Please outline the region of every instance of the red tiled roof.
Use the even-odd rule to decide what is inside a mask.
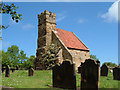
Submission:
[[[90,50],[82,43],[83,42],[78,39],[78,38],[73,32],[67,31],[57,28],[57,33],[56,33],[60,39],[61,41],[62,39],[62,41],[65,45],[66,47],[74,49],[88,50]]]

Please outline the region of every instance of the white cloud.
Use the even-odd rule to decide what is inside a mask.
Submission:
[[[110,23],[111,22],[117,22],[118,20],[118,4],[120,0],[116,0],[118,1],[114,2],[108,10],[108,12],[107,12],[102,15],[100,16],[105,19],[105,21]]]
[[[23,25],[22,28],[23,29],[30,29],[35,27],[31,24],[25,24],[27,25]]]
[[[66,18],[66,13],[68,12],[64,11],[60,13],[56,13],[56,22],[57,22],[61,21]]]
[[[81,24],[79,23],[84,23],[86,21],[83,19],[78,19],[78,23]]]
[[[65,19],[66,16],[63,16],[58,18],[57,17],[56,22],[62,21],[61,20]]]

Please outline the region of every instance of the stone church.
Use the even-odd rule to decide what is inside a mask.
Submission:
[[[35,62],[35,69],[42,69],[42,66],[40,62],[42,54],[45,53],[48,47],[51,43],[54,43],[57,47],[61,47],[61,50],[59,52],[59,59],[61,62],[66,59],[72,60],[70,61],[73,63],[75,63],[76,67],[76,68],[80,66],[82,61],[83,63],[85,60],[86,59],[90,58],[90,53],[89,49],[76,35],[72,32],[61,29],[56,27],[57,23],[56,25],[56,14],[51,12],[48,12],[46,9],[44,12],[38,15],[38,33],[37,46],[37,50]]]

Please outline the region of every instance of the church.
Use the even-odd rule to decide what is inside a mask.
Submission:
[[[40,62],[42,54],[45,53],[48,48],[48,46],[52,43],[54,43],[57,47],[61,47],[61,50],[59,52],[59,58],[60,62],[64,61],[64,60],[68,59],[73,63],[75,63],[76,70],[81,64],[81,62],[85,62],[86,59],[90,58],[90,51],[88,47],[72,32],[68,31],[58,28],[57,29],[56,18],[56,13],[49,12],[46,10],[40,14],[38,14],[38,33],[37,46],[37,50],[35,62],[35,69],[39,69],[37,70],[43,69],[43,67]]]

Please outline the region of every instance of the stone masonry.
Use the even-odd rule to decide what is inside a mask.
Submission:
[[[38,15],[38,33],[37,48],[37,53],[36,54],[37,58],[35,60],[35,67],[39,69],[42,69],[43,67],[40,63],[41,58],[42,54],[46,52],[47,48],[47,46],[51,44],[52,32],[52,30],[56,29],[56,14],[54,13],[48,12],[46,9],[44,12]]]
[[[66,31],[72,34],[73,39],[75,38],[76,39],[83,45],[81,46],[82,45],[77,45],[83,47],[84,45],[84,48],[82,49],[78,49],[67,47],[65,43],[63,41],[58,35],[58,31],[56,30],[60,30],[56,27],[56,14],[51,12],[48,12],[46,9],[44,12],[38,15],[38,33],[37,48],[36,58],[34,64],[35,62],[35,69],[44,69],[44,67],[41,63],[42,58],[41,60],[42,53],[43,55],[46,51],[48,46],[52,43],[54,43],[57,47],[61,47],[61,49],[59,53],[59,60],[61,63],[66,59],[72,60],[71,61],[73,64],[74,62],[76,66],[76,70],[80,65],[82,61],[83,63],[85,60],[86,59],[90,58],[89,51],[89,50],[82,41],[78,40],[77,36],[75,36],[72,32]],[[71,40],[70,38],[71,42],[73,41],[77,41],[75,40]],[[66,40],[66,41],[70,41],[68,40]],[[84,49],[85,47],[86,49],[86,50]],[[61,30],[64,31],[66,30]],[[65,37],[64,39],[65,41]],[[62,35],[62,32],[61,33]]]

